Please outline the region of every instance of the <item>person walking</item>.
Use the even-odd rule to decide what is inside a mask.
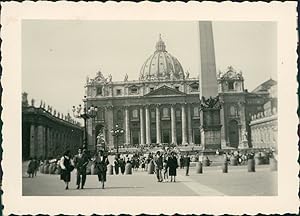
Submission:
[[[30,160],[28,164],[27,171],[28,176],[29,178],[33,178],[34,176],[35,169],[36,167],[34,158],[30,158]]]
[[[119,157],[117,154],[115,157],[114,164],[115,174],[118,175],[119,173],[119,169],[120,165],[119,161]]]
[[[59,164],[61,168],[61,172],[60,179],[64,181],[66,186],[65,189],[68,190],[69,188],[69,183],[71,180],[71,172],[73,171],[74,167],[71,162],[71,155],[69,150],[67,150],[64,154],[60,160],[60,164]]]
[[[124,175],[125,171],[125,167],[126,163],[124,159],[125,158],[121,158],[119,161],[120,170],[122,175]]]
[[[80,187],[80,183],[81,185],[81,189],[83,189],[86,181],[86,172],[87,166],[89,162],[88,156],[87,155],[85,151],[82,150],[84,149],[79,148],[78,153],[74,158],[74,161],[75,167],[77,170],[77,178],[76,182],[77,188],[78,190]]]
[[[98,180],[101,184],[102,189],[104,189],[104,184],[106,181],[107,166],[109,163],[107,155],[101,150],[100,150],[97,155],[95,161],[95,166],[97,170]]]
[[[158,182],[162,182],[163,181],[162,176],[163,160],[162,156],[160,152],[161,151],[157,151],[157,153],[153,161],[154,162],[155,170],[156,175],[157,179]]]
[[[167,165],[168,157],[167,153],[165,153],[163,159],[163,176],[164,182],[168,182],[168,166]]]
[[[176,171],[178,167],[178,163],[177,159],[175,155],[175,152],[171,152],[171,157],[168,158],[167,167],[168,165],[169,171],[169,175],[171,178],[171,182],[174,181],[172,182],[176,182],[176,178],[175,178],[177,173]]]
[[[190,162],[191,160],[188,153],[187,153],[184,159],[184,165],[186,169],[186,174],[184,175],[189,176],[189,172]]]
[[[180,155],[179,164],[180,162],[180,169],[183,169],[184,167],[184,159],[183,155]]]
[[[40,161],[35,157],[34,156],[34,160],[35,164],[34,162],[35,167],[34,172],[34,176],[36,176],[40,165]]]
[[[142,171],[145,171],[145,162],[146,164],[145,159],[146,158],[142,158],[141,161],[141,165]]]

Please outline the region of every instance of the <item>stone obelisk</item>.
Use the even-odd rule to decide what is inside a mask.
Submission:
[[[216,70],[214,45],[212,25],[212,21],[199,21],[199,27],[200,49],[200,66],[199,84],[200,94],[199,94],[201,103],[200,104],[200,124],[201,142],[204,150],[209,149],[221,149],[221,132],[220,113],[221,105],[218,96],[218,90]]]
[[[199,78],[200,90],[200,97],[201,99],[203,95],[206,99],[208,97],[213,97],[217,96],[218,92],[217,79],[216,72],[215,53],[213,36],[212,23],[211,21],[199,21],[199,27],[200,49],[200,74]]]

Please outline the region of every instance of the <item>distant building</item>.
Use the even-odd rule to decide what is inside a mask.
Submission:
[[[160,37],[156,44],[154,53],[145,61],[141,68],[138,80],[129,80],[127,73],[122,82],[112,82],[112,75],[106,77],[99,71],[94,79],[87,79],[85,100],[87,108],[92,105],[98,107],[98,112],[95,120],[88,120],[88,148],[92,151],[95,147],[98,133],[103,134],[107,146],[111,148],[116,147],[118,141],[119,146],[131,147],[172,144],[181,146],[194,145],[202,145],[200,131],[201,124],[200,119],[199,78],[190,77],[188,72],[184,72],[182,65],[174,56],[167,52],[165,43]],[[220,72],[217,78],[219,98],[222,102],[221,117],[221,148],[244,148],[253,147],[250,124],[252,115],[263,110],[263,106],[269,100],[271,93],[267,90],[272,86],[276,86],[276,82],[272,80],[266,82],[251,92],[244,89],[244,79],[241,72],[237,72],[234,68],[230,67],[224,73]],[[109,132],[116,125],[123,127],[125,133],[117,139]]]
[[[264,103],[263,107],[260,111],[255,113],[251,116],[251,120],[250,125],[252,136],[251,136],[253,148],[267,148],[271,147],[272,148],[277,149],[278,120],[277,111],[277,85],[272,80],[268,80],[270,81],[262,84],[263,85],[267,83],[268,87],[263,90],[266,94],[268,92],[269,97],[266,103]],[[268,84],[273,83],[273,86]]]
[[[32,157],[43,158],[41,159],[55,158],[59,157],[68,149],[72,151],[72,153],[76,153],[78,148],[82,146],[83,129],[75,121],[71,119],[70,115],[63,116],[62,114],[58,113],[50,107],[45,108],[45,103],[41,103],[39,107],[34,107],[34,100],[31,101],[31,105],[28,104],[27,93],[23,93],[22,96],[22,159],[26,160]]]
[[[199,82],[198,78],[190,78],[188,72],[184,72],[180,63],[174,56],[167,52],[165,44],[160,37],[156,45],[155,51],[145,62],[142,66],[138,80],[129,81],[126,74],[123,82],[113,82],[110,75],[106,79],[100,71],[94,79],[87,80],[86,87],[86,98],[87,106],[93,105],[98,107],[98,114],[94,121],[90,120],[88,126],[89,148],[93,149],[96,142],[97,133],[103,133],[107,144],[112,148],[116,145],[116,139],[111,135],[110,130],[117,124],[123,128],[125,132],[118,140],[118,146],[133,146],[137,147],[141,145],[162,144],[162,143],[175,145],[200,144],[199,86]]]

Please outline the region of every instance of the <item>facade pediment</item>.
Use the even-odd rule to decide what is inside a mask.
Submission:
[[[181,96],[186,95],[186,94],[182,92],[172,88],[165,85],[161,87],[155,90],[154,90],[144,96],[155,96],[166,95],[170,95],[168,96],[173,95],[173,96],[176,95]]]

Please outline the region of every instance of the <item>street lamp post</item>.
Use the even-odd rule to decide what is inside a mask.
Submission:
[[[72,110],[74,118],[82,118],[84,121],[84,133],[83,144],[83,148],[87,148],[88,139],[87,138],[87,120],[91,118],[92,119],[94,119],[96,117],[98,109],[96,105],[95,108],[93,105],[89,107],[88,108],[85,101],[84,105],[84,109],[80,104],[76,109],[74,105],[72,109]]]
[[[120,136],[124,133],[124,129],[120,128],[118,124],[116,124],[115,128],[111,129],[111,133],[113,137],[114,135],[116,138],[116,144],[117,150],[117,154],[119,153],[119,149],[118,138]]]
[[[106,151],[105,141],[103,133],[100,132],[97,137],[97,142],[95,150],[96,148],[96,152],[98,150],[97,147],[102,148],[103,151]]]

